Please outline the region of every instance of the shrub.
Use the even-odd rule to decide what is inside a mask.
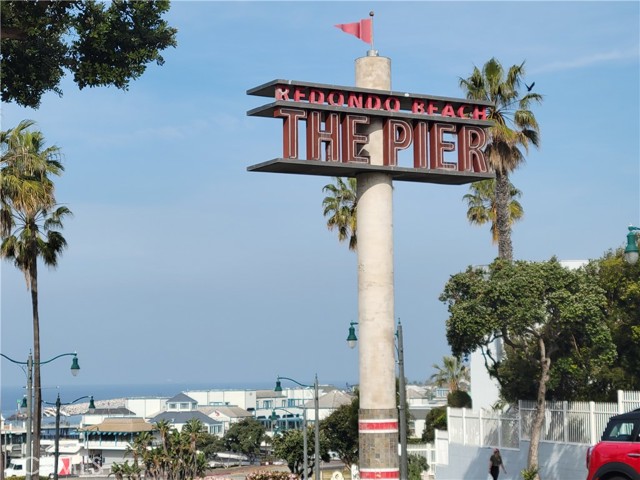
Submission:
[[[296,475],[288,472],[283,472],[262,470],[258,470],[250,473],[246,476],[246,480],[297,480],[300,478]]]

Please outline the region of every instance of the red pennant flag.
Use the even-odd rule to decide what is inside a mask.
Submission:
[[[344,32],[355,36],[365,42],[371,45],[372,39],[372,19],[363,19],[358,22],[346,24],[338,24],[334,26],[338,28]]]

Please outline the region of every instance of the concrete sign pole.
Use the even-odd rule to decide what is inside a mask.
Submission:
[[[389,173],[367,173],[357,174],[358,294],[360,403],[359,420],[359,463],[361,479],[399,479],[398,432],[395,380],[393,235],[392,206],[392,178]],[[391,63],[389,58],[377,56],[377,52],[370,50],[367,57],[357,58],[355,64],[356,87],[391,91]],[[364,147],[370,156],[370,165],[383,165],[383,137],[382,118],[371,117],[371,122],[368,127],[369,143]]]

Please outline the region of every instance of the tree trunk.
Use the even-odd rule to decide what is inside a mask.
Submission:
[[[32,301],[33,333],[33,345],[34,349],[33,356],[33,368],[34,372],[33,379],[33,388],[34,392],[32,425],[33,425],[32,443],[33,471],[39,471],[40,447],[42,412],[41,383],[40,366],[41,359],[40,352],[39,318],[38,311],[38,289],[37,266],[37,259],[35,259],[29,269],[31,297]]]
[[[551,360],[546,355],[546,348],[543,340],[539,339],[541,370],[537,395],[536,408],[530,438],[530,446],[528,456],[528,468],[538,467],[538,450],[541,434],[542,427],[544,423],[545,415],[545,401],[547,383],[549,379],[549,373]],[[534,480],[540,480],[539,474],[537,474]]]
[[[498,258],[513,261],[513,251],[511,237],[511,227],[509,215],[510,190],[508,173],[502,172],[498,169],[496,172],[496,226],[498,234]]]

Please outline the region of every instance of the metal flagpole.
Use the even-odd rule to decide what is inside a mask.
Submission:
[[[370,11],[369,15],[371,18],[371,45],[370,43],[371,51],[371,55],[375,55],[374,42],[374,24],[373,19],[374,15],[374,11]]]

